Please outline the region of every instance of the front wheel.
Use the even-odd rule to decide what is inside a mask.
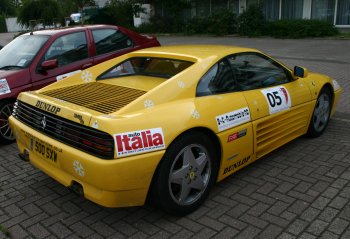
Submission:
[[[200,132],[192,132],[182,136],[173,143],[167,150],[160,164],[154,179],[152,191],[153,191],[152,200],[166,212],[176,215],[185,215],[197,209],[207,197],[211,187],[214,183],[216,179],[218,167],[217,159],[215,159],[215,151],[211,138]]]
[[[0,142],[5,144],[9,144],[13,142],[14,142],[15,139],[11,129],[9,125],[9,117],[11,116],[13,108],[14,103],[12,102],[6,101],[8,102],[1,102],[0,105]]]
[[[323,88],[320,93],[317,100],[313,113],[310,123],[307,135],[311,137],[317,137],[321,135],[323,133],[327,126],[330,118],[331,108],[332,99],[330,90],[327,88]]]

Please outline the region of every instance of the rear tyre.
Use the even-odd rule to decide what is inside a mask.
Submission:
[[[12,114],[13,107],[14,103],[10,101],[5,101],[0,103],[0,142],[4,144],[9,144],[15,141],[15,139],[11,129],[9,125],[9,118]]]
[[[191,132],[182,136],[170,145],[165,154],[159,166],[153,182],[152,193],[152,197],[153,203],[168,213],[176,215],[185,215],[197,209],[207,197],[212,186],[216,179],[218,168],[218,164],[214,154],[215,150],[211,139],[206,135],[200,132]]]
[[[331,108],[332,98],[330,90],[327,88],[323,88],[320,93],[317,100],[313,113],[310,123],[307,135],[310,137],[317,137],[321,135],[323,133],[327,126],[330,118]]]

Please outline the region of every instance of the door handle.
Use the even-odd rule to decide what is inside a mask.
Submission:
[[[90,63],[87,63],[83,65],[82,68],[83,69],[85,69],[90,67],[94,64]]]

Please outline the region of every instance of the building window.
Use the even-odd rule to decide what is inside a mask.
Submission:
[[[281,18],[284,19],[302,19],[303,9],[303,0],[282,0],[282,6]]]
[[[312,2],[311,19],[315,19],[327,21],[331,23],[335,22],[334,21],[335,4],[335,0],[313,0]]]
[[[350,0],[338,0],[337,14],[336,25],[350,25]]]
[[[272,0],[268,1],[263,1],[262,6],[262,10],[267,21],[268,20],[277,20],[279,19],[280,1],[281,0]]]
[[[229,10],[231,10],[234,14],[238,15],[239,13],[239,0],[229,0],[228,4]]]
[[[255,5],[259,3],[258,0],[246,0],[246,6],[249,7],[251,5]]]

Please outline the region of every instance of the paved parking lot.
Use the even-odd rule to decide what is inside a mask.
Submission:
[[[185,217],[180,218],[167,215],[160,211],[149,206],[117,209],[108,209],[100,207],[76,195],[29,164],[19,160],[16,145],[0,145],[0,232],[0,238],[182,238],[278,238],[282,239],[297,238],[321,238],[330,239],[335,238],[350,239],[350,233],[350,67],[350,40],[279,40],[266,38],[208,37],[163,37],[159,37],[162,44],[202,43],[237,45],[258,48],[284,62],[289,66],[300,65],[306,67],[310,70],[329,74],[343,86],[344,91],[335,116],[323,136],[315,139],[301,138],[297,139],[244,169],[215,186],[205,204],[197,211]],[[4,235],[9,231],[9,236]]]

